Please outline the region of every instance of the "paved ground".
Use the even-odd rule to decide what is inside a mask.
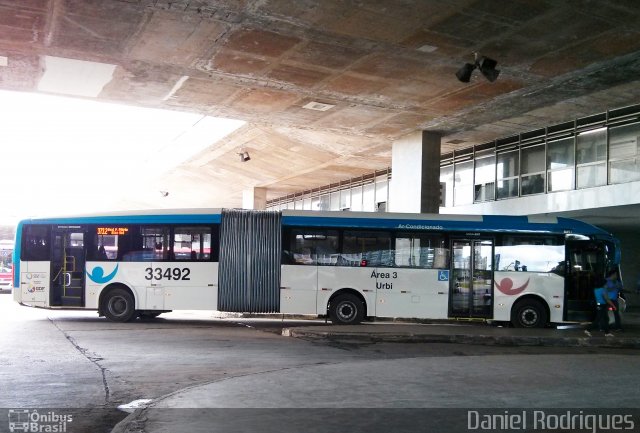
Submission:
[[[474,325],[449,324],[423,325],[378,323],[354,327],[316,326],[283,328],[283,335],[345,347],[363,345],[421,343],[417,345],[451,343],[455,347],[488,345],[503,352],[468,356],[416,357],[388,360],[367,360],[345,363],[332,363],[228,378],[177,392],[155,401],[146,409],[137,411],[121,423],[114,432],[131,432],[143,427],[145,432],[200,431],[227,431],[240,425],[262,431],[334,431],[335,427],[372,432],[403,431],[423,431],[424,427],[449,431],[469,431],[469,409],[501,414],[514,408],[572,410],[576,413],[596,414],[604,408],[612,408],[615,416],[622,407],[640,426],[639,393],[636,386],[639,376],[637,350],[604,352],[603,348],[640,348],[640,315],[631,311],[625,318],[626,331],[613,338],[596,335],[588,339],[579,326],[560,329],[526,330]],[[527,354],[517,354],[508,349],[530,349]],[[375,419],[382,414],[374,424],[361,421]],[[552,353],[562,349],[575,352]],[[602,400],[596,396],[608,396]]]
[[[212,319],[210,314],[194,312],[172,313],[157,321],[116,324],[97,318],[96,312],[40,310],[16,306],[7,294],[0,294],[0,406],[9,409],[38,409],[75,414],[74,421],[66,427],[69,432],[108,432],[128,414],[116,410],[117,406],[139,399],[151,399],[151,407],[131,415],[114,430],[120,432],[265,431],[298,431],[318,431],[319,424],[338,432],[365,419],[369,423],[361,428],[371,433],[380,429],[400,431],[404,422],[408,432],[415,428],[417,422],[439,420],[449,426],[466,420],[466,413],[454,408],[485,407],[597,407],[592,396],[606,391],[608,408],[638,408],[638,351],[624,348],[497,345],[487,345],[433,342],[416,344],[415,332],[405,332],[416,327],[434,334],[437,329],[450,329],[450,335],[482,335],[488,332],[509,333],[514,330],[475,326],[376,324],[378,337],[349,336],[350,328],[330,328],[346,334],[326,336],[323,321],[307,322],[247,319]],[[282,337],[283,328],[300,328],[321,333],[301,338]],[[0,414],[0,431],[7,431],[6,415]],[[398,338],[398,330],[410,338],[405,342]],[[550,331],[568,333],[579,335],[579,330]],[[621,338],[633,339],[634,329]],[[449,408],[432,412],[431,408]]]

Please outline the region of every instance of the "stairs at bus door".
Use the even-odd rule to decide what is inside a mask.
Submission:
[[[62,306],[75,306],[80,307],[84,306],[83,291],[83,271],[78,270],[77,264],[79,261],[77,257],[82,252],[77,249],[69,248],[63,259],[64,262],[61,271],[61,276],[63,280],[62,295],[60,300]],[[68,283],[66,280],[68,277]]]
[[[593,320],[593,307],[591,301],[577,300],[568,300],[567,303],[567,320],[571,321],[582,322],[589,322]]]

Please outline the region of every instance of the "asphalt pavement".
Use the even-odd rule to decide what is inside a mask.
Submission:
[[[474,386],[476,372],[467,372],[464,365],[426,365],[423,360],[409,359],[400,361],[378,362],[375,366],[365,363],[349,366],[320,365],[302,372],[280,370],[258,376],[252,375],[197,385],[175,392],[137,409],[114,428],[113,433],[130,433],[143,431],[148,433],[175,432],[247,431],[261,426],[260,431],[279,431],[277,427],[285,418],[291,428],[286,431],[303,431],[311,425],[331,425],[324,409],[333,408],[331,419],[349,418],[353,414],[344,409],[377,408],[383,412],[369,412],[361,414],[366,418],[378,416],[393,421],[394,428],[407,417],[407,413],[384,412],[393,408],[454,407],[457,393],[477,394],[477,401],[470,401],[478,407],[507,407],[514,404],[499,392],[487,393],[485,389],[508,378],[527,377],[515,357],[513,361],[496,367],[490,359],[478,361],[478,371],[493,372],[482,376]],[[446,343],[503,346],[529,346],[640,349],[640,309],[631,309],[623,315],[624,332],[616,332],[614,337],[605,337],[602,332],[594,332],[592,338],[585,335],[583,326],[578,325],[541,329],[518,329],[481,323],[449,322],[429,324],[378,322],[352,326],[314,325],[283,328],[282,336],[312,341],[319,340],[339,343]],[[565,382],[568,389],[580,382],[583,389],[572,396],[572,407],[594,407],[593,394],[606,395],[606,385],[582,380],[591,367],[579,358],[573,359],[571,365],[558,371],[558,364],[563,361],[556,357],[539,355],[540,368],[552,372],[549,379],[554,389]],[[404,385],[403,398],[389,402],[384,394],[372,395],[366,390],[397,386],[398,382]],[[539,391],[518,396],[518,404],[523,407],[545,406],[544,390]],[[636,381],[636,371],[627,368],[619,359],[612,355],[608,367],[622,371],[620,381]],[[449,379],[457,375],[464,376],[468,388],[452,391]],[[374,372],[356,385],[344,390],[340,388],[364,371]],[[441,415],[423,412],[409,415],[431,421]],[[361,427],[363,431],[384,431],[390,427],[382,422],[374,430],[367,424]],[[630,395],[622,405],[631,408],[637,407],[637,396]],[[425,398],[425,387],[434,387],[433,399]],[[240,420],[252,420],[246,430],[241,427]],[[288,413],[284,408],[302,408],[302,412]],[[260,412],[257,408],[269,408],[276,412]],[[416,425],[409,423],[404,431],[411,431]],[[610,384],[612,393],[616,392],[615,384]],[[487,395],[497,396],[488,400]]]

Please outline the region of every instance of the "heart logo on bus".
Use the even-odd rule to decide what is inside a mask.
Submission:
[[[504,294],[510,296],[519,294],[524,291],[530,282],[530,278],[521,286],[517,288],[513,288],[513,280],[510,278],[504,278],[498,283],[497,281],[494,283],[498,290]]]
[[[114,278],[117,272],[119,264],[115,268],[109,275],[104,276],[104,270],[101,266],[96,266],[91,273],[87,272],[88,277],[94,282],[98,284],[103,284],[108,282]]]

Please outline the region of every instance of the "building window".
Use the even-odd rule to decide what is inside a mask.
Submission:
[[[549,142],[547,146],[547,168],[548,190],[550,192],[568,190],[573,189],[574,185],[574,138],[571,137],[563,139]]]
[[[449,165],[440,168],[440,183],[445,185],[442,190],[442,194],[441,201],[440,205],[444,207],[452,207],[453,205],[454,174],[453,165]]]
[[[609,149],[610,155],[609,159],[610,183],[620,183],[640,180],[640,124],[633,124],[609,129]]]
[[[607,184],[606,156],[606,139],[607,133],[606,128],[603,128],[578,134],[577,139],[577,150],[576,152],[577,158],[576,162],[577,166],[577,188],[583,188],[599,186]]]
[[[468,161],[455,164],[454,185],[454,206],[472,204],[473,202],[473,161]]]
[[[521,150],[521,156],[521,195],[527,195],[545,193],[545,146],[542,144],[527,148]]]
[[[498,154],[497,157],[497,188],[496,195],[498,199],[518,197],[519,183],[519,153],[517,150]]]
[[[495,196],[495,173],[496,167],[495,163],[496,159],[494,155],[477,159],[476,160],[475,169],[474,196],[474,201],[479,202],[494,200]]]

